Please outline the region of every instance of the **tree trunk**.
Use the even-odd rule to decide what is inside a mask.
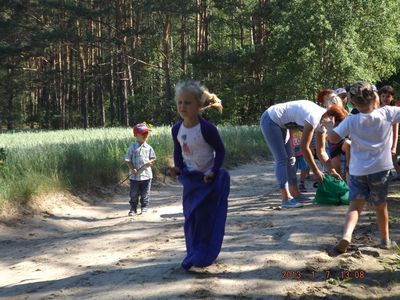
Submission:
[[[164,58],[162,63],[164,74],[164,88],[165,96],[166,112],[164,121],[168,124],[172,121],[171,110],[170,108],[172,100],[171,88],[170,75],[169,49],[169,44],[171,27],[171,23],[170,16],[166,15],[162,42]]]
[[[187,45],[188,41],[187,34],[187,18],[184,16],[182,16],[181,19],[181,32],[180,36],[181,46],[181,68],[184,75],[186,75],[187,71]]]

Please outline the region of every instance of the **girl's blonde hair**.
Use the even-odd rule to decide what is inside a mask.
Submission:
[[[177,99],[178,96],[183,93],[186,92],[193,94],[196,100],[202,105],[204,105],[206,99],[203,97],[204,91],[207,91],[206,87],[202,85],[197,81],[190,80],[188,81],[182,81],[177,83],[175,87],[175,98]]]
[[[204,110],[209,108],[213,108],[217,109],[221,114],[223,109],[221,100],[214,94],[210,93],[206,87],[202,85],[197,81],[190,80],[188,81],[182,81],[178,83],[175,87],[175,100],[181,94],[185,92],[191,93],[195,98],[199,102],[203,108],[200,110]]]

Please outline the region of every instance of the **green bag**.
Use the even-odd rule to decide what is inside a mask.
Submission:
[[[315,197],[314,202],[318,204],[335,205],[349,205],[349,190],[347,185],[344,180],[340,180],[328,174],[324,174],[323,181],[322,183],[318,185]]]

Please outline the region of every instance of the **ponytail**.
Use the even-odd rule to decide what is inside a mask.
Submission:
[[[215,94],[211,93],[204,89],[201,101],[205,106],[200,110],[203,111],[207,109],[212,108],[217,109],[221,114],[223,108],[221,99],[218,98]],[[208,101],[208,105],[207,103]]]

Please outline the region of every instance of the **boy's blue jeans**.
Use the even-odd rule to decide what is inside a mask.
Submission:
[[[140,196],[140,200],[141,208],[147,208],[149,204],[149,197],[151,185],[151,179],[147,180],[140,181],[134,180],[130,180],[130,200],[129,202],[131,206],[131,210],[135,210],[136,211],[138,204],[139,198]]]
[[[278,183],[279,187],[282,189],[290,185],[296,185],[297,183],[295,161],[290,158],[294,157],[288,134],[288,130],[280,127],[274,122],[271,119],[267,111],[265,111],[261,118],[260,125],[262,133],[274,159],[276,164],[275,167],[275,173]]]

